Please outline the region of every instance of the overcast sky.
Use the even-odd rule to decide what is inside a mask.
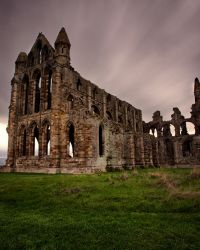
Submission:
[[[194,78],[200,76],[200,0],[195,0],[64,0],[0,0],[0,126],[6,127],[10,94],[10,82],[14,73],[14,63],[20,51],[29,52],[39,32],[43,33],[49,41],[53,45],[61,26],[66,28],[71,44],[71,64],[83,77],[95,83],[100,87],[139,108],[143,110],[143,120],[150,121],[153,111],[160,110],[165,120],[170,119],[173,107],[179,107],[184,116],[189,117],[191,105],[194,101],[193,94],[193,86]],[[0,154],[6,143],[5,136],[0,135]],[[3,135],[2,129],[0,131]]]

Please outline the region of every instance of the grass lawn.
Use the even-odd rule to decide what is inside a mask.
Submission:
[[[186,169],[141,169],[130,172],[110,173],[87,175],[56,175],[34,174],[0,173],[0,249],[88,249],[149,249],[188,249],[200,249],[200,172],[196,170]]]

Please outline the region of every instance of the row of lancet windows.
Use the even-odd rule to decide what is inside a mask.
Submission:
[[[70,93],[67,98],[68,108],[70,110],[74,108],[74,98]],[[100,116],[100,114],[101,114],[99,109],[96,105],[92,105],[91,108],[92,113],[93,115],[95,114]],[[111,112],[107,111],[106,112],[106,116],[108,120],[113,120],[113,116],[112,116]],[[121,114],[122,115],[118,115],[118,122],[122,124],[124,123],[123,115]],[[133,119],[129,118],[131,119],[128,119],[128,123],[129,127],[132,127],[133,125]],[[139,126],[137,122],[136,125],[136,131],[139,131]]]
[[[36,123],[35,123],[27,130],[24,125],[21,128],[19,132],[18,142],[17,144],[18,152],[18,156],[27,156],[29,155],[36,156],[43,155],[41,156],[50,155],[50,148],[51,138],[50,134],[51,134],[49,122],[44,122],[41,131],[41,133]],[[73,123],[69,123],[67,127],[67,152],[68,156],[73,158],[75,153],[75,129]],[[104,135],[103,126],[101,125],[100,124],[98,133],[99,143],[98,148],[99,146],[99,156],[103,156],[104,154]]]
[[[47,61],[50,56],[51,56],[51,52],[49,50],[47,45],[44,45],[44,47],[42,47],[42,43],[39,41],[37,45],[36,50],[33,54],[33,52],[30,52],[29,56],[28,54],[28,66],[31,67],[35,65],[36,64],[41,64],[43,62]]]
[[[50,155],[50,126],[48,122],[46,122],[48,121],[44,122],[40,133],[39,129],[36,123],[33,123],[29,129],[26,129],[25,125],[24,127],[23,125],[19,131],[17,146],[17,151],[19,156],[28,156],[26,155],[38,156],[39,154],[44,155]],[[39,145],[41,145],[41,149],[39,149]]]
[[[30,78],[26,75],[24,76],[21,87],[20,104],[20,113],[25,115],[29,113],[36,112],[36,113],[40,111],[43,104],[43,110],[49,109],[51,108],[52,96],[52,72],[51,70],[47,72],[46,73],[44,77],[45,81],[45,82],[42,87],[42,83],[41,80],[42,80],[40,71],[36,70],[33,75],[34,85],[35,86],[31,86],[29,79]],[[40,103],[42,99],[44,103]],[[33,93],[33,96],[30,95]],[[35,91],[30,91],[33,90]],[[33,103],[32,105],[30,104]]]

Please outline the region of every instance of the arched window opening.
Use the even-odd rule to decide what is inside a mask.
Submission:
[[[82,84],[81,83],[80,79],[79,78],[76,84],[76,87],[79,92],[81,89]]]
[[[175,136],[175,129],[174,125],[170,124],[170,131],[172,136]]]
[[[20,89],[20,94],[19,99],[20,97],[19,104],[19,112],[22,116],[24,113],[24,99],[26,94],[25,89],[25,84],[21,84]]]
[[[33,154],[34,156],[38,156],[39,154],[39,130],[37,126],[34,128],[34,141],[33,150]]]
[[[121,101],[120,100],[118,103],[118,109],[120,112],[122,105]]]
[[[38,83],[39,90],[41,87],[41,76],[39,76]]]
[[[47,155],[50,155],[50,139],[47,146]]]
[[[159,136],[158,135],[157,129],[153,127],[153,128],[150,129],[149,134],[154,136],[155,137]]]
[[[38,72],[35,79],[36,79],[35,94],[35,111],[36,113],[40,111],[40,98],[41,82],[41,76],[39,72]]]
[[[74,127],[72,123],[69,127],[69,136],[68,134],[69,138],[68,138],[69,140],[68,151],[68,155],[73,158],[74,156]]]
[[[187,132],[189,135],[194,135],[195,133],[195,127],[193,123],[191,122],[186,122],[186,126]]]
[[[95,114],[100,115],[100,112],[98,108],[94,105],[92,105],[91,109],[92,107],[92,114]]]
[[[32,52],[30,52],[30,54],[28,56],[28,66],[30,67],[34,66],[34,57]]]
[[[63,74],[61,72],[60,77],[61,81],[63,81]]]
[[[48,125],[46,129],[46,154],[49,155],[50,155],[50,126]]]
[[[163,127],[161,127],[160,134],[162,137],[163,135]]]
[[[28,112],[28,102],[29,88],[29,81],[27,81],[26,86],[25,99],[25,111],[24,109],[25,116]]]
[[[108,120],[112,120],[112,116],[110,112],[108,111],[106,111],[106,115]]]
[[[26,156],[26,143],[27,139],[26,128],[23,133],[23,138],[22,151],[22,156]]]
[[[123,124],[123,120],[122,115],[119,115],[118,118],[118,122],[121,124]]]
[[[111,95],[109,93],[106,98],[106,102],[109,104],[111,101]]]
[[[52,73],[51,71],[50,85],[50,92],[52,93],[53,84],[53,80]]]
[[[154,127],[153,132],[154,137],[157,137],[158,133],[157,135],[157,129],[155,128]]]
[[[149,134],[152,135],[153,135],[152,129],[150,129]]]
[[[95,87],[92,92],[92,98],[95,99],[96,97],[97,91],[96,87]]]
[[[103,133],[103,129],[101,125],[99,127],[99,155],[101,158],[104,154],[104,146]]]
[[[29,79],[27,75],[26,75],[23,80],[23,82],[25,91],[24,95],[25,93],[24,100],[24,114],[26,115],[28,112],[28,102],[29,88]]]
[[[67,99],[68,105],[69,110],[73,109],[74,103],[74,99],[72,95],[69,95]]]
[[[131,128],[132,128],[132,120],[130,119],[128,119],[128,127]]]
[[[48,87],[47,102],[47,108],[50,109],[51,107],[52,93],[52,71],[49,72],[48,83]]]
[[[186,124],[185,120],[180,126],[180,134],[183,135],[188,135]]]
[[[39,154],[39,143],[36,137],[34,140],[34,156],[38,156]]]
[[[48,47],[45,45],[42,50],[42,62],[49,60],[48,59]]]
[[[62,46],[61,51],[62,54],[66,53],[66,47]]]
[[[182,148],[183,157],[189,157],[191,154],[191,141],[189,140],[187,140],[183,143]]]
[[[39,63],[42,63],[42,50],[40,50],[39,53]]]
[[[139,132],[139,125],[137,121],[136,124],[136,132]]]
[[[50,122],[49,124],[48,120],[45,120],[42,124],[42,143],[41,147],[42,145],[41,151],[42,155],[50,155],[50,145],[51,141],[50,132],[51,132],[50,129]]]
[[[37,59],[38,63],[38,64],[42,63],[42,46],[41,41],[39,41],[37,46],[37,50],[38,60]]]

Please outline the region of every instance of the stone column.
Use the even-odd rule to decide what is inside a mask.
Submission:
[[[115,121],[118,122],[118,102],[116,98],[115,99]]]
[[[88,84],[87,89],[87,107],[90,112],[91,109],[91,88],[90,84]]]
[[[61,135],[60,136],[61,130],[60,118],[61,116],[60,106],[61,98],[61,69],[57,66],[54,70],[53,74],[52,91],[52,98],[51,117],[51,125],[50,123],[51,131],[51,146],[50,150],[51,158],[51,163],[53,167],[58,168],[60,167],[60,161],[61,153],[60,149],[61,147],[60,143],[61,143],[60,139]]]
[[[175,136],[180,136],[180,125],[175,125]]]
[[[31,87],[32,91],[32,113],[35,113],[35,102],[36,88],[36,83],[34,79],[32,82],[32,89]]]
[[[128,156],[127,163],[127,165],[128,163],[127,168],[132,169],[135,165],[135,152],[134,137],[132,132],[128,132],[127,134],[126,132],[127,141],[124,143],[127,143]]]
[[[174,151],[174,163],[177,164],[180,162],[180,152],[179,154],[180,150],[180,145],[178,141],[174,141],[173,143]]]
[[[46,99],[46,80],[45,76],[42,77],[41,75],[41,81],[40,96],[40,112],[46,110],[46,101],[45,103]]]
[[[11,83],[11,100],[9,108],[9,118],[7,131],[8,133],[8,145],[7,158],[6,165],[9,167],[13,170],[14,170],[16,166],[15,161],[16,163],[16,156],[17,128],[17,111],[19,96],[18,97],[19,89],[19,85],[18,83],[14,78]]]
[[[34,91],[33,90],[34,82],[35,81],[31,80],[29,82],[29,86],[28,101],[28,114],[32,114],[34,111],[34,107],[33,102],[34,100],[33,95]]]
[[[125,115],[125,126],[129,125],[128,124],[128,118],[127,109],[127,105],[124,107],[125,111],[124,109]]]
[[[136,132],[136,121],[135,108],[133,111],[133,124],[134,132]]]
[[[143,136],[139,135],[138,134],[135,138],[135,157],[136,165],[142,166],[146,165],[143,163],[145,163],[144,158],[144,147]]]
[[[103,116],[105,119],[106,115],[106,95],[104,90],[103,92]]]

